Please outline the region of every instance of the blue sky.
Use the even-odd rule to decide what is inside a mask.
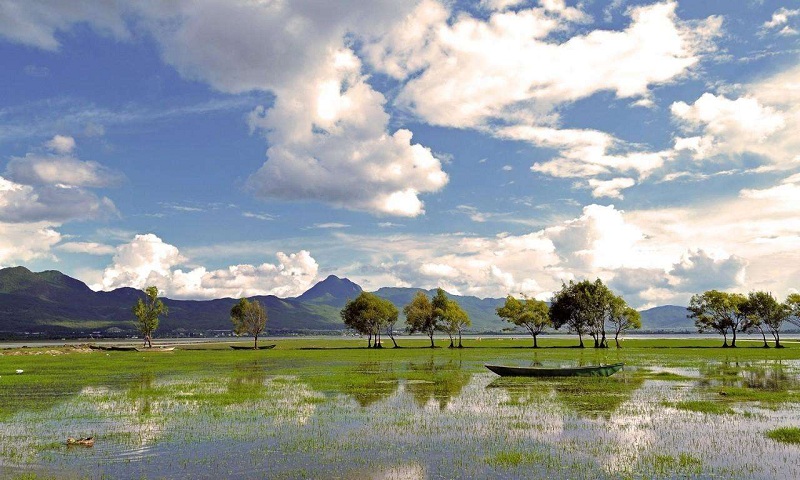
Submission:
[[[443,287],[452,292],[483,297],[522,293],[546,299],[564,280],[600,277],[637,307],[686,302],[690,294],[713,288],[742,292],[762,288],[783,296],[800,286],[800,141],[794,138],[800,123],[800,6],[792,2],[748,1],[674,2],[519,0],[327,2],[302,1],[106,2],[10,1],[0,7],[0,265],[61,270],[98,289],[155,285],[174,298],[208,298],[260,294],[297,295],[330,273],[348,277],[370,290],[383,286]]]

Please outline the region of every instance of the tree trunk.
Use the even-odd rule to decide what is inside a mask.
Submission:
[[[724,348],[728,348],[729,346],[727,340],[727,332],[722,332],[724,338],[724,342],[722,347]]]
[[[392,340],[394,347],[394,348],[398,348],[398,346],[393,334],[394,333],[390,331],[389,336],[390,334],[390,339]]]
[[[585,348],[585,347],[584,343],[582,339],[582,335],[580,332],[579,334],[579,348]]]
[[[462,341],[462,333],[459,329],[458,335],[459,337],[458,344],[458,348],[463,348]]]
[[[614,336],[616,347],[617,348],[621,348],[620,345],[618,338],[620,332],[618,331],[616,332],[615,333],[615,338]]]
[[[533,338],[533,348],[538,348],[537,338],[537,334],[532,334]]]
[[[455,347],[454,343],[454,339],[452,334],[448,332],[449,337],[450,339],[450,343],[448,348],[453,348]]]
[[[763,329],[763,328],[758,327],[762,335],[763,341],[763,348],[769,348],[768,342],[767,342],[765,333]]]
[[[732,334],[732,341],[730,346],[734,348],[736,347],[736,330],[734,327]]]
[[[368,337],[368,348],[371,348],[372,344],[372,334],[373,333],[369,332]]]
[[[254,336],[254,345],[253,349],[258,349],[257,343],[258,339],[258,335],[257,332]]]
[[[773,335],[775,339],[775,347],[778,348],[784,348],[784,346],[780,344],[780,340],[779,333],[776,331]]]
[[[428,334],[431,343],[430,348],[435,348],[434,340],[433,338],[434,334],[435,333],[431,332]]]
[[[608,348],[606,337],[606,333],[605,330],[603,330],[600,344],[601,348]]]

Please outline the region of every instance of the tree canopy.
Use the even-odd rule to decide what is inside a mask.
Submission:
[[[439,300],[438,303],[439,312],[437,312],[432,302],[424,292],[418,291],[410,303],[405,306],[403,310],[410,333],[419,332],[425,333],[430,339],[432,349],[435,346],[433,338],[435,332],[439,327],[441,308],[447,306]]]
[[[381,348],[380,331],[388,325],[390,329],[390,336],[394,341],[391,331],[392,326],[397,322],[398,310],[391,302],[368,292],[361,292],[358,297],[348,302],[340,312],[343,322],[350,328],[360,333],[368,336],[368,348],[372,346],[372,338],[375,338],[374,348]]]
[[[159,323],[159,315],[168,315],[168,309],[158,297],[158,288],[155,286],[149,286],[144,290],[145,298],[139,298],[131,310],[136,317],[135,325],[144,338],[144,344],[149,347],[152,347],[151,339],[154,332],[158,327]]]
[[[252,302],[243,297],[231,310],[230,314],[234,327],[234,331],[237,335],[248,334],[254,336],[254,349],[257,349],[258,336],[265,330],[267,319],[267,314],[266,310],[257,300]]]
[[[525,328],[533,336],[533,347],[538,349],[537,337],[541,333],[548,327],[552,325],[549,314],[549,308],[546,302],[530,298],[525,296],[520,300],[510,295],[508,295],[503,306],[497,308],[496,312],[498,316],[515,325]]]
[[[736,333],[750,328],[747,317],[742,308],[747,299],[744,295],[736,293],[729,293],[716,290],[711,290],[692,296],[688,309],[690,318],[694,318],[696,326],[701,333],[710,330],[716,331],[724,337],[723,347],[729,347],[727,340],[728,334],[732,334],[731,347],[736,347]]]
[[[471,325],[471,321],[467,313],[461,307],[456,300],[447,298],[445,292],[440,288],[434,298],[432,303],[435,313],[439,318],[439,328],[447,333],[450,339],[450,348],[455,347],[454,342],[454,335],[458,335],[458,348],[462,348],[462,333],[464,328]]]
[[[564,326],[579,336],[580,347],[584,346],[582,336],[587,333],[591,335],[594,340],[594,347],[606,347],[606,337],[605,322],[610,318],[612,305],[615,296],[601,280],[597,279],[593,282],[586,280],[578,282],[571,281],[567,284],[562,284],[562,288],[553,297],[550,309],[550,316],[553,326],[558,329]]]

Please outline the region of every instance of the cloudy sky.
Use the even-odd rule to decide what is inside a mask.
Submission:
[[[782,297],[800,285],[800,4],[787,0],[639,1],[619,0],[343,1],[289,0],[117,1],[1,0],[0,17],[0,266],[24,265],[34,270],[58,269],[98,289],[157,284],[169,297],[196,299],[259,294],[296,295],[329,274],[346,276],[370,290],[385,286],[443,287],[454,293],[484,297],[522,293],[545,299],[567,279],[602,278],[636,307],[685,303],[691,294],[714,288],[736,291],[769,290]]]

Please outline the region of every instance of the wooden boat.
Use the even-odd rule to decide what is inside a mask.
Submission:
[[[69,437],[66,443],[69,446],[79,446],[92,447],[94,444],[94,437],[77,438]]]
[[[99,345],[95,346],[90,346],[90,348],[98,350],[109,351],[135,351],[137,347],[133,346],[127,346],[105,345]]]
[[[523,367],[492,365],[485,365],[486,368],[499,375],[504,376],[546,377],[553,377],[592,376],[607,377],[623,369],[624,363],[616,363],[618,364],[588,366],[582,367],[554,368],[532,367]]]
[[[252,350],[255,349],[251,346],[233,345],[228,346],[232,349],[239,350]],[[258,346],[259,351],[260,350],[266,350],[274,348],[277,344],[272,344],[268,345]]]
[[[155,346],[157,347],[135,347],[136,352],[169,352],[174,351],[175,347],[159,347]]]

